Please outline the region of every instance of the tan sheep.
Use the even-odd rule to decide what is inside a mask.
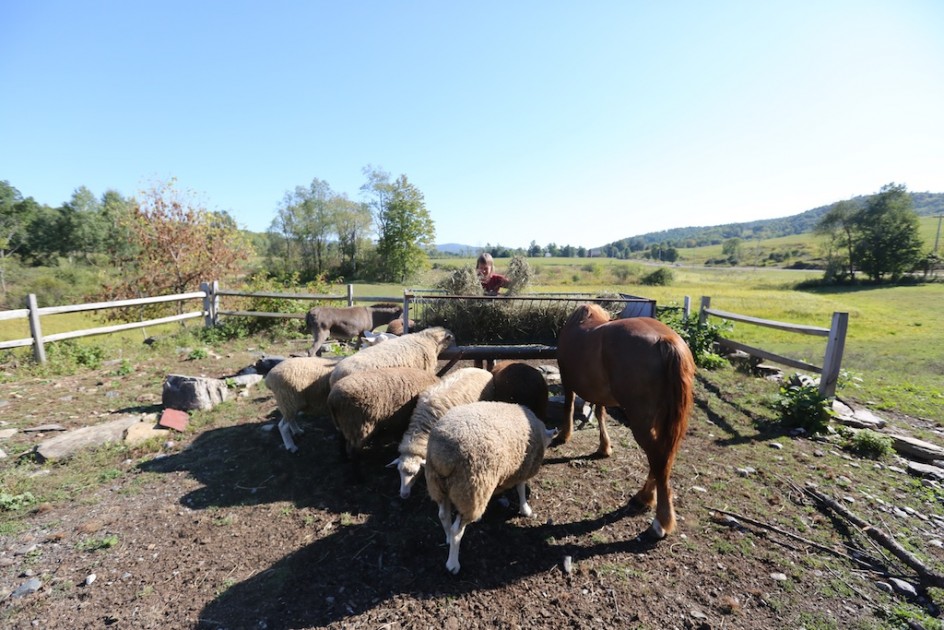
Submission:
[[[327,397],[327,404],[331,417],[343,438],[342,447],[357,469],[357,457],[367,441],[381,442],[385,439],[398,439],[406,429],[420,393],[440,382],[434,374],[426,370],[409,367],[394,367],[373,369],[356,372],[336,382]],[[385,342],[380,348],[393,342]]]
[[[471,367],[458,370],[445,376],[441,382],[420,394],[417,404],[399,446],[399,456],[387,466],[396,467],[400,476],[400,495],[404,500],[410,496],[411,489],[425,463],[428,438],[434,424],[451,408],[480,400],[492,400],[493,384],[492,373],[483,369]]]
[[[401,367],[410,367],[431,372],[436,372],[440,352],[454,343],[454,338],[451,332],[441,327],[435,327],[418,332],[391,339],[377,345],[363,349],[355,354],[341,360],[330,377],[330,382],[332,386],[346,376],[356,372],[374,368]]]
[[[328,414],[327,401],[329,390],[329,377],[339,361],[317,357],[294,357],[282,360],[269,371],[265,378],[266,385],[272,392],[281,415],[278,426],[285,448],[295,453],[298,449],[292,436],[304,433],[297,421],[297,415],[302,412],[312,415],[324,415]]]
[[[520,405],[498,402],[475,402],[450,409],[434,426],[429,436],[425,474],[429,496],[439,505],[438,513],[449,547],[446,569],[455,574],[459,572],[459,545],[467,525],[481,519],[490,498],[497,493],[516,486],[520,506],[519,513],[529,517],[533,513],[526,499],[526,481],[537,474],[543,460],[545,450],[557,432],[548,430],[532,411]]]

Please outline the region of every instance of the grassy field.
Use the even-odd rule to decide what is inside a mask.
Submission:
[[[819,276],[821,272],[760,269],[671,267],[673,280],[668,286],[646,286],[640,282],[658,267],[637,262],[606,259],[574,259],[544,258],[529,260],[537,274],[533,292],[624,293],[655,299],[660,306],[679,306],[690,296],[693,311],[697,311],[702,296],[710,296],[713,308],[762,318],[828,328],[834,311],[849,312],[849,326],[843,366],[848,375],[840,384],[839,395],[863,401],[878,409],[894,410],[944,423],[944,342],[939,331],[944,330],[944,283],[876,288],[796,290],[797,282]],[[822,365],[826,339],[736,323],[724,336],[817,365]],[[146,336],[166,334],[179,328],[175,324],[79,339],[76,345],[99,347],[108,360],[131,357]],[[364,284],[355,286],[355,295],[400,298],[405,288],[430,288],[453,267],[475,264],[473,259],[446,258],[434,260],[433,268],[410,285]],[[41,323],[46,334],[103,325],[88,313],[44,317]],[[26,320],[0,321],[0,341],[30,336]],[[7,351],[6,356],[25,362],[30,350]],[[189,328],[200,328],[202,319],[188,321]],[[496,269],[501,272],[508,262],[499,258]]]

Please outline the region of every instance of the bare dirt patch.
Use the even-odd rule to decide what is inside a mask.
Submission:
[[[611,420],[614,456],[596,459],[597,433],[593,426],[577,431],[571,443],[552,449],[530,489],[534,518],[517,517],[515,498],[507,508],[496,502],[481,521],[469,527],[462,542],[460,575],[452,576],[445,571],[446,549],[435,507],[420,484],[407,502],[399,499],[397,473],[384,467],[395,451],[378,449],[365,460],[366,481],[355,483],[326,418],[309,420],[297,454],[286,453],[272,424],[275,403],[263,385],[213,410],[193,415],[191,428],[171,443],[134,451],[112,447],[91,460],[44,466],[18,454],[39,437],[20,432],[1,445],[12,454],[3,463],[4,491],[14,495],[31,486],[44,493],[31,508],[5,513],[0,548],[0,595],[7,595],[34,577],[42,584],[36,592],[0,601],[0,623],[10,628],[452,628],[475,627],[880,628],[935,623],[937,589],[923,589],[914,573],[840,519],[820,510],[797,488],[809,482],[892,535],[936,571],[944,564],[942,494],[936,485],[890,469],[894,459],[879,464],[851,457],[834,441],[793,438],[779,432],[762,400],[776,390],[771,384],[727,371],[699,374],[695,411],[673,474],[679,533],[653,546],[636,540],[653,515],[629,513],[627,502],[642,482],[646,464],[629,431]],[[159,409],[161,383],[167,372],[223,377],[254,361],[253,351],[235,349],[201,361],[185,361],[182,353],[150,357],[135,365],[134,374],[115,375],[113,366],[79,376],[9,380],[0,387],[1,417],[12,426],[57,422],[76,427],[124,413]],[[792,533],[821,547],[741,521],[739,526],[717,510],[725,510]],[[885,592],[890,576],[916,584],[916,596]],[[838,554],[868,559],[872,568]],[[48,477],[67,487],[40,485]],[[78,479],[69,469],[88,467]]]

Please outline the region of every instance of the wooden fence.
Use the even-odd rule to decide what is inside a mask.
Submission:
[[[825,397],[834,397],[840,371],[848,323],[848,312],[834,312],[830,328],[825,328],[774,321],[710,308],[711,297],[702,297],[699,318],[700,322],[705,323],[710,315],[732,321],[772,328],[795,333],[828,337],[822,366],[817,366],[795,359],[783,356],[725,338],[719,338],[719,344],[724,347],[745,352],[750,355],[791,367],[820,374],[819,393]]]

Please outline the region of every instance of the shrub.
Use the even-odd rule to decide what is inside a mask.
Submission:
[[[820,394],[817,381],[796,373],[785,385],[781,386],[779,394],[774,400],[774,408],[778,411],[781,423],[788,428],[801,428],[811,434],[825,433],[831,419],[835,415],[830,400]]]
[[[642,277],[641,282],[643,285],[652,286],[666,286],[672,283],[674,279],[674,275],[671,269],[664,267],[660,267],[660,268]]]
[[[716,369],[723,366],[726,362],[724,358],[714,352],[715,343],[723,332],[731,330],[732,325],[724,319],[721,324],[715,324],[708,320],[701,322],[698,313],[692,313],[686,318],[675,311],[663,316],[663,321],[677,332],[687,342],[697,366],[706,369]]]
[[[443,278],[436,284],[436,288],[444,291],[449,295],[483,295],[482,285],[477,277],[475,270],[470,267],[464,267],[462,268],[454,268]]]
[[[509,295],[515,295],[523,293],[530,287],[534,280],[535,274],[533,270],[527,261],[523,256],[514,256],[510,261],[507,274],[509,285],[507,289]]]
[[[854,433],[844,442],[843,447],[847,450],[859,456],[877,460],[883,459],[892,453],[894,441],[891,437],[876,432],[868,429],[865,429]]]

